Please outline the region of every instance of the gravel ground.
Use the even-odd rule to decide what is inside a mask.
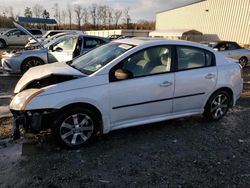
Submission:
[[[31,135],[27,135],[16,143],[8,142],[8,137],[11,133],[8,127],[10,126],[10,119],[7,118],[0,120],[0,139],[5,139],[0,142],[0,171],[0,187],[121,187],[250,187],[250,86],[250,66],[245,71],[245,80],[244,91],[241,98],[236,106],[221,120],[217,122],[210,122],[199,116],[169,121],[115,131],[100,137],[95,141],[87,146],[77,150],[66,150],[59,147],[54,141],[49,131],[35,137]]]

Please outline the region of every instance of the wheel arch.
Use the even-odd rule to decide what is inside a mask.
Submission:
[[[228,87],[222,87],[220,88],[219,88],[212,93],[208,98],[205,104],[204,109],[206,107],[210,99],[216,92],[220,91],[224,91],[228,93],[230,98],[230,107],[232,107],[234,103],[234,94],[232,89]]]
[[[32,57],[27,57],[21,62],[20,67],[21,72],[22,71],[22,67],[25,62],[30,59],[35,58],[41,60],[44,65],[45,63],[45,61],[40,57],[34,56],[30,56]]]
[[[99,122],[98,126],[98,130],[101,134],[103,131],[103,123],[101,111],[95,106],[89,103],[79,102],[75,103],[69,104],[65,106],[64,106],[59,109],[58,113],[61,113],[70,109],[78,107],[85,108],[86,108],[94,112],[97,116]]]
[[[2,38],[0,38],[0,41],[4,42],[5,46],[9,45],[8,44],[6,40]]]

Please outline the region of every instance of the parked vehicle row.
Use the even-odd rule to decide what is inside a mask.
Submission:
[[[3,53],[1,62],[2,70],[13,73],[22,73],[26,72],[29,68],[40,65],[49,63],[60,62],[64,62],[69,61],[81,54],[85,53],[95,47],[109,42],[109,40],[105,38],[94,36],[87,35],[83,34],[70,33],[66,34],[60,34],[60,36],[51,41],[49,39],[47,44],[38,40],[30,33],[26,29],[19,25],[15,24],[18,29],[22,32],[32,37],[40,47],[39,49],[7,52]]]
[[[243,83],[240,65],[226,58],[222,54],[200,44],[191,42],[141,38],[116,40],[95,49],[66,63],[58,63],[43,65],[29,69],[19,81],[15,89],[15,96],[10,105],[10,109],[14,116],[15,135],[19,134],[18,127],[22,124],[27,132],[38,132],[45,129],[51,128],[56,139],[65,146],[73,148],[86,144],[98,134],[105,134],[113,130],[171,119],[201,114],[212,120],[218,120],[225,116],[229,108],[235,105],[241,94]]]
[[[243,48],[238,44],[236,42],[226,41],[213,42],[203,41],[205,42],[201,42],[201,43],[210,47],[217,51],[221,52],[221,53],[227,57],[237,60],[238,60],[242,67],[245,67],[250,59],[250,50]]]

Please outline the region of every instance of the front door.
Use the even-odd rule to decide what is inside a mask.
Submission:
[[[127,126],[131,126],[139,122],[141,123],[145,122],[146,124],[149,120],[164,117],[168,114],[172,113],[172,106],[174,90],[174,74],[171,70],[172,57],[171,47],[165,46],[160,46],[146,49],[136,53],[114,67],[110,73],[110,86],[109,84],[110,98],[111,124],[112,128],[118,127],[123,125]],[[130,74],[129,79],[120,80],[112,77],[118,69],[126,72]]]
[[[25,45],[27,42],[27,35],[24,33],[16,29],[17,30],[12,30],[10,31],[6,34],[8,38],[8,45]]]
[[[49,61],[50,63],[55,62],[65,62],[71,60],[72,60],[74,49],[75,51],[76,44],[78,37],[76,36],[69,36],[71,37],[67,37],[55,44],[50,48],[48,56],[49,57]]]

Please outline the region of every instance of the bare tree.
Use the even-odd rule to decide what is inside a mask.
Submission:
[[[110,7],[109,6],[107,12],[108,10],[108,27],[110,28],[111,25],[113,21],[113,9]]]
[[[96,28],[97,20],[97,6],[98,8],[97,4],[93,4],[89,7],[90,11],[90,14],[92,22],[92,23],[94,26],[94,28]]]
[[[81,30],[81,21],[83,17],[83,9],[81,5],[77,4],[74,6],[74,11],[76,16],[76,20],[78,25],[78,29]]]
[[[106,26],[107,25],[108,17],[108,11],[109,7],[105,5],[101,6],[100,6],[99,10],[100,8],[100,15],[101,21],[103,26]]]
[[[122,11],[120,10],[115,10],[114,12],[114,16],[115,28],[117,28],[119,21],[122,15]]]
[[[69,21],[70,28],[71,30],[72,22],[72,7],[69,3],[67,6],[67,13]]]
[[[58,21],[59,27],[61,23],[61,21],[60,8],[58,4],[59,3],[55,3],[53,8],[52,8],[54,11],[54,18]]]
[[[32,9],[33,12],[35,17],[38,18],[42,16],[42,13],[44,9],[43,6],[42,6],[39,4],[35,4]]]
[[[12,19],[15,19],[15,15],[13,9],[13,7],[11,5],[9,8],[9,14]]]
[[[65,27],[66,23],[66,12],[67,11],[63,10],[61,12],[61,18],[64,26],[62,27]]]
[[[86,24],[88,23],[89,17],[89,13],[87,9],[85,8],[83,8],[83,14],[82,12],[83,16],[83,23]]]
[[[123,12],[124,16],[124,22],[127,26],[127,30],[129,28],[129,24],[131,19],[130,16],[129,12],[129,8],[125,8]]]

